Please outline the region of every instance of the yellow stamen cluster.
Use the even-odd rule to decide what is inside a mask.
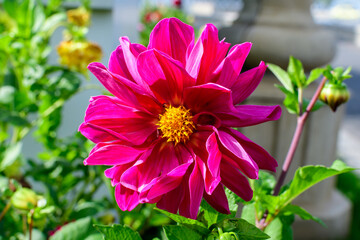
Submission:
[[[181,142],[185,143],[188,140],[195,129],[195,126],[193,122],[193,117],[188,109],[187,109],[182,106],[178,107],[174,107],[170,106],[165,108],[164,114],[160,114],[159,117],[158,128],[161,132],[163,137],[167,138],[167,142],[175,142],[175,145]]]

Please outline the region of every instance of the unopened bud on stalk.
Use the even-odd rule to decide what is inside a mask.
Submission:
[[[29,210],[34,208],[38,205],[37,204],[39,198],[36,193],[32,190],[28,188],[20,188],[12,195],[11,200],[11,204],[16,208],[23,210]]]
[[[320,94],[319,99],[325,103],[330,106],[331,109],[335,112],[338,106],[348,101],[350,94],[348,90],[346,85],[344,83],[336,84],[330,83],[326,83]]]

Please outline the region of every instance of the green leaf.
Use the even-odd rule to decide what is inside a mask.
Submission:
[[[270,194],[273,189],[274,189],[276,182],[274,175],[268,172],[260,170],[259,173],[259,179],[253,181],[254,192],[259,193]]]
[[[296,172],[294,178],[289,187],[289,188],[280,195],[280,205],[284,207],[306,190],[314,185],[319,182],[327,178],[354,170],[354,168],[348,167],[346,164],[339,160],[336,160],[331,167],[319,166],[307,166],[299,168]]]
[[[164,214],[176,222],[195,230],[201,234],[206,234],[210,231],[209,230],[205,224],[199,221],[192,219],[187,218],[180,215],[174,214],[161,209],[156,208],[154,209]]]
[[[203,216],[207,223],[208,228],[209,227],[213,224],[217,223],[219,214],[219,212],[218,212],[214,209],[204,200],[201,203],[201,209],[203,212]]]
[[[17,142],[19,143],[14,144],[7,148],[5,152],[4,153],[3,159],[0,160],[0,171],[2,171],[7,167],[13,164],[18,157],[20,156],[22,147],[22,142]]]
[[[43,232],[36,228],[33,228],[32,231],[32,239],[41,240],[45,240],[47,239],[45,234]],[[29,236],[29,231],[27,231],[25,237],[25,239],[30,239]]]
[[[270,236],[270,240],[292,240],[293,238],[293,232],[291,226],[294,220],[294,215],[289,215],[291,216],[280,216],[276,218],[265,228],[264,232]]]
[[[285,215],[295,214],[299,216],[304,220],[312,220],[319,223],[320,224],[324,226],[325,226],[324,222],[320,219],[311,215],[311,214],[304,209],[299,206],[290,204],[283,208],[281,212],[284,216]]]
[[[293,85],[289,76],[287,72],[278,66],[277,65],[271,64],[269,64],[271,63],[267,64],[270,70],[277,78],[288,91],[293,93],[294,92]]]
[[[216,225],[221,228],[222,228],[224,232],[234,232],[243,240],[252,240],[263,239],[267,239],[270,237],[269,236],[252,224],[243,219],[237,219],[233,218],[235,219],[226,219],[222,222]]]
[[[61,227],[61,229],[57,231],[54,235],[50,237],[50,240],[64,240],[62,239],[72,240],[85,239],[96,232],[92,225],[92,221],[90,217],[86,217],[88,218],[83,218],[78,220],[74,222],[69,223]]]
[[[292,56],[290,56],[289,63],[287,71],[288,71],[288,74],[293,84],[294,84],[298,87],[302,87],[306,85],[306,78],[303,67],[301,61],[297,59]]]
[[[163,227],[167,239],[172,240],[190,240],[188,239],[195,240],[201,240],[202,238],[202,236],[195,231],[192,230],[187,227],[179,225],[169,225]]]
[[[255,203],[250,203],[252,204],[248,204],[244,206],[243,205],[241,216],[241,218],[249,222],[250,223],[255,224],[256,219],[255,216]]]
[[[306,82],[306,86],[308,85],[320,77],[324,71],[324,68],[316,68],[311,71],[309,76]]]
[[[114,224],[110,226],[106,225],[94,225],[97,230],[101,232],[104,236],[104,239],[109,240],[116,240],[120,239],[125,240],[141,240],[141,238],[138,232],[136,232],[129,227],[117,224]]]
[[[298,114],[299,112],[298,98],[297,98],[295,94],[293,95],[287,95],[284,100],[283,103],[287,110],[290,114]]]
[[[238,209],[238,203],[242,202],[243,200],[233,192],[230,189],[226,188],[225,189],[225,193],[228,200],[229,208],[229,209],[232,213],[236,213]]]
[[[70,216],[70,218],[75,219],[81,218],[89,216],[93,216],[100,212],[100,211],[104,210],[104,206],[102,204],[95,202],[83,202],[79,204],[78,204],[72,212]]]
[[[15,88],[11,86],[3,86],[1,87],[0,88],[0,103],[4,104],[8,104],[13,102],[14,100]]]
[[[317,111],[318,110],[322,107],[325,106],[325,103],[319,100],[317,100],[314,105],[312,109],[311,108],[311,112]],[[309,99],[305,99],[304,97],[303,102],[303,111],[306,111],[307,106],[309,105],[310,101]]]
[[[60,26],[64,24],[66,20],[66,14],[62,12],[61,13],[57,13],[52,15],[45,20],[40,30],[46,34],[46,36],[51,36],[56,29]]]

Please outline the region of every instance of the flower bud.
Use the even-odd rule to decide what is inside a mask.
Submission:
[[[340,84],[326,83],[320,94],[319,99],[325,103],[330,106],[331,109],[335,112],[338,106],[348,101],[350,94],[348,90],[346,85],[343,83]]]
[[[12,195],[11,200],[11,204],[16,208],[23,210],[28,210],[32,209],[37,206],[38,198],[38,197],[34,191],[28,188],[20,188]]]
[[[220,240],[237,240],[239,239],[236,233],[232,232],[226,232],[220,235]]]
[[[85,8],[81,7],[74,9],[72,9],[67,11],[67,16],[68,22],[69,22],[77,26],[83,27],[84,26],[88,26],[90,22],[90,13]]]

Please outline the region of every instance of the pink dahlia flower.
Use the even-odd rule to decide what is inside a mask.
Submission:
[[[244,127],[278,119],[281,114],[281,107],[274,106],[238,105],[252,93],[263,77],[266,67],[263,62],[257,67],[241,73],[242,67],[251,47],[251,43],[245,43],[233,46],[228,52],[230,44],[218,39],[218,31],[214,25],[208,24],[195,43],[193,28],[174,18],[161,20],[151,33],[148,47],[131,43],[127,37],[121,37],[119,46],[111,55],[108,68],[100,63],[92,63],[87,67],[114,96],[92,96],[85,118],[79,129],[81,133],[96,144],[89,156],[84,162],[85,165],[103,165],[112,166],[104,172],[115,187],[115,197],[121,210],[132,210],[140,203],[158,203],[156,207],[194,219],[196,219],[202,197],[213,207],[221,213],[230,213],[224,187],[228,188],[246,201],[252,200],[252,191],[247,178],[257,179],[259,169],[274,171],[278,163],[262,148],[237,131],[232,127]]]

